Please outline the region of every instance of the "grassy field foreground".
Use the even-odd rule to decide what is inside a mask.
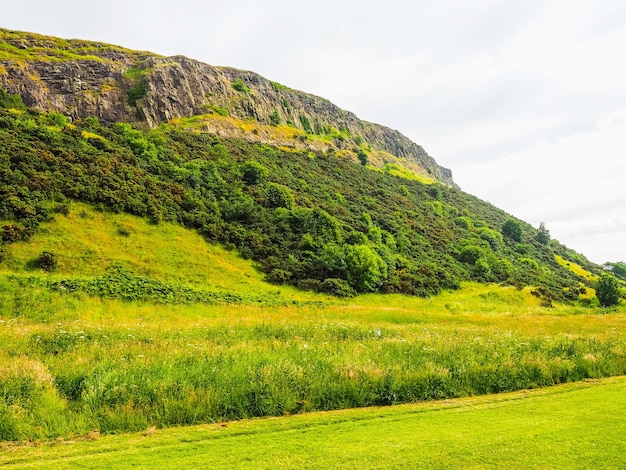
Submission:
[[[623,439],[623,431],[626,427],[626,377],[620,377],[558,386],[545,389],[400,406],[308,414],[291,417],[240,421],[226,424],[206,425],[119,436],[91,436],[90,440],[72,441],[29,447],[6,446],[0,450],[0,465],[4,468],[211,468],[583,468],[623,468],[626,463],[626,443]]]
[[[230,252],[206,245],[196,233],[165,223],[153,227],[145,220],[123,215],[103,214],[77,204],[68,215],[47,224],[27,243],[10,244],[0,272],[0,441],[43,441],[101,433],[107,434],[208,423],[219,423],[264,416],[293,416],[309,412],[386,405],[498,393],[626,374],[626,315],[622,308],[609,311],[572,305],[547,308],[529,289],[467,283],[462,289],[429,298],[371,294],[343,300],[267,284],[249,262]],[[57,270],[49,274],[31,268],[33,258],[45,250],[60,253]],[[124,271],[108,269],[120,265]]]

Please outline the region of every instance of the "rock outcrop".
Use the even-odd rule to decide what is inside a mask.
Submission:
[[[150,53],[133,51],[114,46],[84,41],[66,40],[0,29],[0,39],[4,52],[0,57],[0,87],[11,93],[19,93],[27,105],[42,110],[54,110],[75,118],[94,116],[105,122],[128,121],[153,127],[176,118],[215,113],[245,120],[251,119],[266,125],[286,124],[311,134],[340,136],[336,141],[336,147],[364,143],[418,166],[431,178],[454,185],[450,170],[441,167],[418,145],[397,131],[358,119],[353,113],[344,111],[325,99],[286,87],[252,72],[225,67],[216,67],[181,56],[163,57]]]

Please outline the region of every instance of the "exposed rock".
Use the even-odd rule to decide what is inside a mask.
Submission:
[[[94,116],[105,122],[129,121],[153,127],[173,119],[214,112],[227,113],[234,118],[255,120],[262,124],[275,124],[276,120],[311,133],[349,135],[349,141],[339,137],[335,142],[336,148],[357,147],[361,140],[373,147],[418,165],[432,178],[453,185],[451,171],[441,167],[419,146],[399,132],[380,125],[359,120],[353,113],[342,110],[325,99],[285,87],[251,72],[225,67],[216,67],[181,56],[165,57],[84,41],[68,41],[26,33],[17,33],[0,29],[0,39],[20,51],[15,60],[0,60],[0,86],[11,93],[20,93],[26,105],[43,110],[54,110],[75,118]],[[63,54],[59,54],[59,43],[62,43]],[[65,58],[69,50],[74,57]]]

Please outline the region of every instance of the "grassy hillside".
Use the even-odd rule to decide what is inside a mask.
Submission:
[[[555,241],[539,241],[537,230],[488,204],[458,190],[439,184],[425,184],[407,174],[398,176],[390,165],[385,172],[375,171],[336,155],[275,148],[234,139],[224,139],[173,124],[146,133],[121,123],[106,128],[92,118],[70,124],[65,117],[55,113],[41,114],[24,108],[16,97],[3,94],[0,100],[0,152],[2,240],[5,245],[29,239],[38,229],[40,223],[66,211],[71,200],[93,203],[102,210],[148,216],[155,225],[167,220],[195,229],[208,241],[219,243],[255,261],[271,282],[342,296],[368,292],[401,293],[426,296],[459,286],[462,281],[501,282],[517,286],[532,285],[544,302],[578,300],[593,281],[566,266],[569,261],[598,274],[601,269]],[[65,252],[52,253],[68,260],[76,257],[66,245]],[[506,223],[513,225],[517,232],[504,229]]]
[[[33,262],[43,251],[58,253],[58,264],[53,272],[60,278],[104,275],[111,266],[121,266],[134,273],[162,281],[191,287],[249,294],[253,293],[266,294],[277,291],[276,287],[263,282],[262,273],[255,269],[251,261],[243,259],[234,252],[206,242],[199,234],[172,223],[151,224],[147,219],[124,214],[118,214],[96,211],[90,206],[80,203],[73,203],[67,206],[67,214],[58,214],[53,223],[43,223],[39,230],[27,241],[18,241],[11,245],[0,268],[16,273],[33,273]],[[300,297],[307,295],[299,292]]]
[[[139,434],[119,436],[99,436],[95,433],[78,442],[26,447],[6,446],[0,454],[0,465],[6,468],[144,468],[161,464],[168,467],[227,468],[491,468],[622,468],[626,463],[626,448],[622,434],[626,421],[626,381],[622,378],[583,383],[535,391],[394,407],[311,414],[286,418],[257,420],[156,431],[151,429]]]

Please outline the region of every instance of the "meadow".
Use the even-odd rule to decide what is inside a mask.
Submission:
[[[164,222],[155,227],[146,220],[122,214],[100,213],[85,205],[73,204],[69,213],[43,225],[30,241],[13,243],[1,265],[0,292],[0,441],[29,442],[208,423],[222,423],[257,417],[298,415],[307,412],[410,403],[499,393],[626,374],[626,316],[623,309],[608,310],[556,304],[549,309],[528,289],[465,282],[461,289],[429,298],[373,294],[341,299],[265,283],[253,263],[223,249],[206,244],[195,232]],[[47,249],[61,253],[54,274],[32,269],[32,260]],[[79,286],[107,284],[113,281],[115,286],[91,292]],[[125,275],[106,277],[112,265]]]

